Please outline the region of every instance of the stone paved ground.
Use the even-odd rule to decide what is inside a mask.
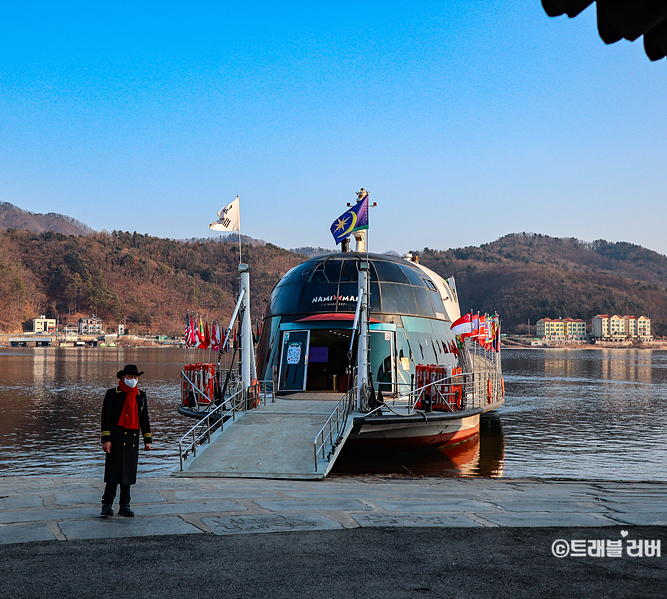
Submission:
[[[99,518],[102,481],[84,478],[0,477],[0,544],[52,540],[99,539],[179,534],[199,534],[232,535],[236,534],[383,527],[552,527],[667,526],[667,484],[588,481],[562,481],[498,479],[381,478],[383,477],[333,477],[320,481],[301,481],[167,477],[139,479],[133,490],[134,518]]]
[[[134,518],[99,518],[102,483],[96,479],[0,477],[0,596],[14,599],[101,598],[249,598],[423,597],[490,598],[661,598],[667,597],[667,571],[663,549],[667,551],[667,484],[495,479],[332,478],[313,482],[237,479],[141,478],[133,489]],[[559,540],[576,553],[584,541],[584,556],[555,557],[552,546]],[[652,547],[653,556],[629,554],[632,549]],[[654,555],[657,541],[661,543],[661,556]],[[619,556],[605,553],[618,547]]]

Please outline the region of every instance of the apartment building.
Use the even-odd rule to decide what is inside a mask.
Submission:
[[[554,319],[544,318],[537,321],[536,326],[536,337],[541,338],[545,341],[565,341],[565,329],[564,322],[559,319]]]
[[[652,340],[650,319],[646,316],[622,315],[616,315],[598,314],[592,318],[592,336],[597,339],[616,341],[620,341],[629,339]]]
[[[587,340],[586,325],[585,320],[569,318],[562,319],[555,319],[543,318],[538,321],[536,327],[536,337],[542,338],[545,341],[555,341],[559,342],[574,341],[582,341]]]
[[[78,328],[79,334],[84,335],[96,335],[102,333],[102,319],[95,317],[95,315],[91,315],[91,317],[87,318],[80,318],[78,324]]]

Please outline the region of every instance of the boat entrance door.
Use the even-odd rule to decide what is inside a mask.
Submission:
[[[280,369],[278,381],[278,391],[304,391],[307,373],[310,336],[310,330],[299,330],[295,331],[284,331],[281,348]]]
[[[394,357],[394,332],[390,331],[376,331],[370,330],[370,358],[373,375],[373,381],[377,389],[382,391],[385,394],[393,394],[394,386],[394,366],[395,362]]]

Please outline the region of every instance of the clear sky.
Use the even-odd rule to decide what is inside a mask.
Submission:
[[[245,2],[94,2],[0,1],[0,199],[30,211],[66,213],[98,230],[120,229],[176,238],[208,236],[217,211],[240,194],[243,233],[286,247],[334,245],[328,228],[364,186],[379,205],[370,212],[370,251],[446,248],[485,243],[511,232],[526,231],[588,240],[631,241],[667,255],[667,60],[651,63],[644,54],[641,40],[605,46],[597,34],[594,5],[574,19],[546,17],[539,0],[430,2],[359,1]]]

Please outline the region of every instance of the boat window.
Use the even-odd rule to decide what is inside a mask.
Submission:
[[[310,283],[337,283],[340,275],[341,261],[329,259],[318,264],[309,276],[308,281]]]
[[[276,287],[271,295],[269,306],[267,311],[267,315],[295,313],[295,312],[301,289],[301,283],[294,283]]]
[[[424,278],[423,279],[429,289],[436,292],[438,291],[436,285],[430,279]]]
[[[417,306],[412,286],[393,283],[380,282],[382,308],[384,313],[393,314],[417,314]]]
[[[340,275],[340,282],[358,282],[357,260],[343,260],[342,263]]]
[[[401,269],[408,279],[411,284],[417,286],[422,287],[424,286],[424,282],[422,278],[423,271],[422,271],[416,266],[412,266],[408,263],[404,264],[399,264]]]
[[[379,284],[375,281],[371,281],[370,286],[370,312],[381,313],[383,312],[382,308],[380,288]]]
[[[392,262],[380,261],[375,261],[374,263],[379,279],[384,282],[393,282],[407,284],[410,282],[408,278],[398,264]]]
[[[435,317],[433,305],[431,302],[431,295],[436,295],[431,293],[425,287],[413,287],[416,304],[416,311],[412,313],[422,316],[431,317]]]

